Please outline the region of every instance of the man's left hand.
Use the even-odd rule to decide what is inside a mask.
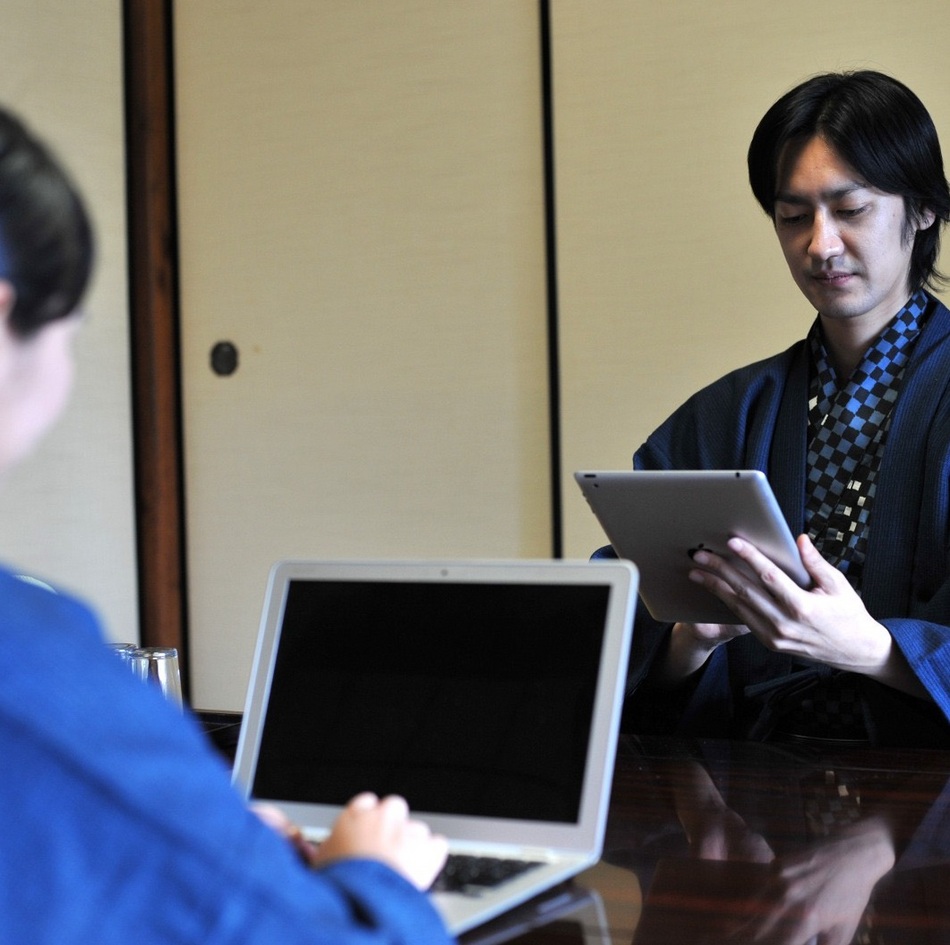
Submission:
[[[841,572],[825,561],[806,534],[796,540],[801,559],[814,584],[804,590],[753,545],[740,538],[731,538],[727,545],[735,561],[707,551],[696,552],[690,577],[723,601],[763,644],[774,651],[874,678],[888,685],[924,698],[928,696],[885,627],[870,616],[856,591]]]

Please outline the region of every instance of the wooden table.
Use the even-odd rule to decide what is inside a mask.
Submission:
[[[701,945],[705,943],[799,943],[805,945],[950,942],[950,752],[785,744],[777,745],[707,741],[640,740],[624,736],[619,746],[604,852],[601,862],[548,896],[463,937],[465,945],[501,942],[601,945]]]

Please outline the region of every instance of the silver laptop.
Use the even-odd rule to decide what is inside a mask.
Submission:
[[[638,579],[636,569],[627,562],[506,561],[502,562],[427,561],[371,562],[286,561],[274,565],[269,580],[233,774],[247,797],[277,804],[315,840],[325,836],[343,805],[359,791],[404,795],[414,813],[449,838],[451,856],[494,858],[522,864],[494,886],[461,878],[459,889],[441,878],[430,894],[452,934],[470,929],[569,878],[599,859],[609,798]]]

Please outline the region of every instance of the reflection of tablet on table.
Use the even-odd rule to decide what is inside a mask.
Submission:
[[[618,556],[633,561],[639,569],[641,599],[655,620],[667,621],[737,623],[737,618],[717,598],[689,580],[690,552],[703,547],[724,555],[729,536],[746,538],[804,587],[810,584],[790,531],[764,474],[759,471],[579,471],[574,476]]]

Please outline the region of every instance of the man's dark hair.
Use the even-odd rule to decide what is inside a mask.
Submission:
[[[49,149],[28,131],[17,117],[0,107],[0,277],[13,285],[16,296],[10,319],[11,328],[21,337],[28,337],[53,320],[69,315],[77,308],[90,277],[93,258],[93,240],[89,218],[78,191]]]
[[[942,226],[950,217],[950,191],[946,180],[938,137],[931,117],[918,97],[905,84],[873,70],[822,74],[809,79],[785,94],[769,109],[756,128],[748,152],[749,179],[755,197],[774,222],[776,197],[781,183],[782,164],[790,146],[800,145],[819,135],[870,185],[880,191],[903,197],[909,224],[929,210],[936,214],[932,226],[917,231],[911,257],[909,278],[911,290],[948,281],[936,268]]]

